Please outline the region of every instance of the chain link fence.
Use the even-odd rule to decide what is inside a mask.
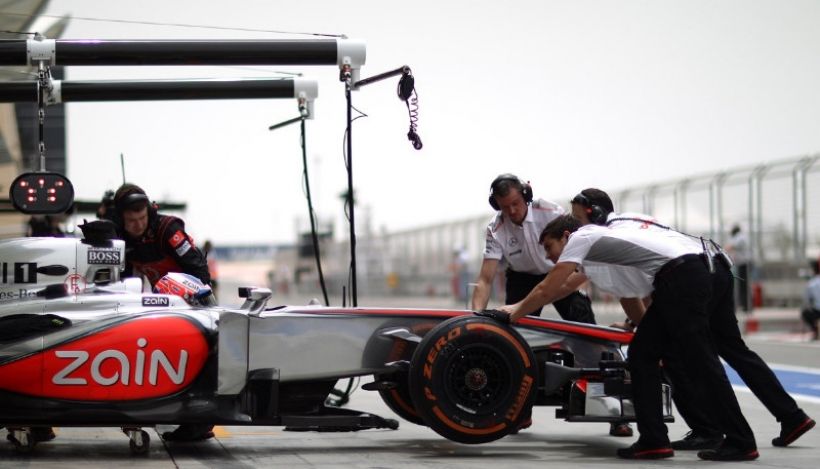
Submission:
[[[751,260],[749,302],[757,306],[793,306],[799,304],[806,279],[809,274],[808,261],[817,260],[820,253],[820,161],[820,154],[688,177],[620,190],[601,188],[610,192],[618,212],[639,212],[649,214],[681,231],[714,239],[723,245],[728,242],[731,229],[736,225],[748,236]],[[489,212],[480,216],[385,234],[363,233],[357,240],[358,290],[361,295],[410,295],[453,296],[456,301],[464,301],[480,267],[484,245],[484,231],[492,216]],[[327,241],[322,247],[323,268],[329,291],[337,292],[349,283],[349,243]],[[294,252],[284,250],[277,253],[277,263],[299,264],[302,274],[295,288],[316,291],[317,280],[312,259],[298,259]],[[499,281],[494,294],[503,292],[503,283]],[[568,201],[571,195],[552,200]]]

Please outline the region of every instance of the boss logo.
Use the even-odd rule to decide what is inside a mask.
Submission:
[[[120,250],[105,250],[93,249],[88,251],[87,260],[88,264],[99,264],[116,265],[120,263],[121,259]]]
[[[142,297],[142,306],[163,306],[165,307],[170,306],[170,299],[166,297]]]

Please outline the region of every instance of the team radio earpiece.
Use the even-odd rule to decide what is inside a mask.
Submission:
[[[497,211],[500,210],[500,207],[495,199],[495,194],[500,183],[504,181],[510,181],[516,184],[524,199],[527,204],[531,203],[533,199],[533,194],[531,184],[522,182],[517,176],[511,174],[501,174],[492,183],[490,188],[489,201],[490,206]]]
[[[607,214],[605,210],[598,205],[591,202],[586,196],[579,192],[571,201],[571,204],[578,204],[584,207],[584,209],[589,219],[592,224],[602,225],[606,223]]]

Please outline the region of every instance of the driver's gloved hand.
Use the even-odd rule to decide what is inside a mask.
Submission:
[[[483,310],[474,312],[475,315],[490,318],[499,322],[506,324],[510,324],[510,315],[507,313],[499,310],[491,309],[487,309]]]

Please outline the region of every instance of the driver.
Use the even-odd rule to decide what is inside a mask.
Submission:
[[[206,285],[211,282],[205,256],[194,244],[193,240],[184,230],[184,222],[178,218],[157,213],[157,207],[150,202],[144,190],[135,184],[125,183],[114,193],[114,220],[126,243],[126,265],[124,276],[145,276],[154,289],[158,282],[170,272],[183,272],[196,278]],[[198,441],[214,437],[211,424],[183,424],[173,431],[163,433],[163,439],[171,441]]]

